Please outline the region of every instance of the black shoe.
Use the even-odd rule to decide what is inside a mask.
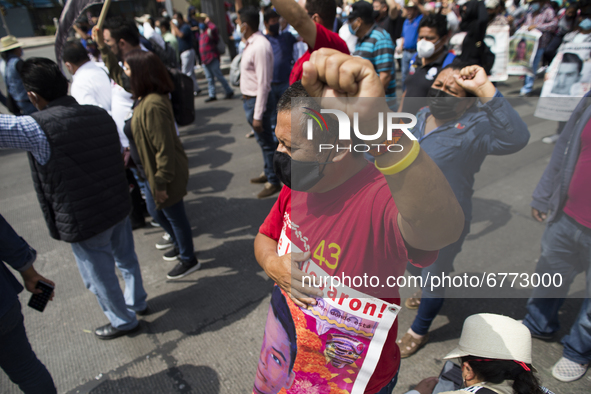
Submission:
[[[226,94],[224,98],[227,99],[232,99],[234,97],[234,93],[233,91],[231,92]]]
[[[136,332],[140,329],[139,323],[135,328],[128,330],[121,330],[114,328],[110,323],[100,327],[95,330],[95,334],[99,339],[104,340],[109,340],[113,339]]]
[[[153,219],[150,221],[150,225],[153,227],[154,227],[158,228],[162,226]]]
[[[202,89],[200,89],[196,92],[194,92],[194,96],[196,97],[199,96],[199,95],[202,91]]]
[[[135,311],[136,315],[141,316],[145,316],[149,314],[150,312],[150,311],[147,305],[146,308],[140,311]]]
[[[200,269],[201,265],[195,257],[194,259],[188,262],[183,262],[181,259],[179,262],[167,275],[167,279],[178,279],[183,277],[191,273]]]
[[[167,252],[163,255],[163,259],[167,261],[173,261],[178,260],[180,253],[179,249],[175,247]]]
[[[145,227],[146,223],[144,220],[137,220],[139,221],[132,220],[131,222],[132,226],[132,230],[134,230]]]
[[[167,249],[173,246],[174,246],[174,242],[172,240],[171,236],[167,233],[165,233],[162,237],[162,239],[155,244],[156,249],[161,250]]]
[[[216,97],[211,97],[211,96],[204,100],[205,104],[206,103],[214,101],[218,100],[217,99]]]

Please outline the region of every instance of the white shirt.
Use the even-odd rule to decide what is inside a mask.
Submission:
[[[71,87],[71,94],[80,105],[94,105],[100,107],[111,113],[111,82],[106,72],[91,61],[89,61],[78,68],[73,76],[73,81]]]

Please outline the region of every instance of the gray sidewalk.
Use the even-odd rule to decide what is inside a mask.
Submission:
[[[38,252],[37,271],[56,282],[56,298],[42,314],[27,307],[29,293],[21,293],[26,328],[34,350],[53,375],[59,393],[151,393],[250,394],[261,344],[272,283],[257,264],[253,254],[253,239],[275,199],[256,200],[260,187],[247,181],[262,171],[261,151],[255,140],[243,138],[250,128],[246,125],[241,100],[219,100],[206,105],[200,96],[196,101],[197,119],[194,125],[181,129],[181,137],[189,158],[190,176],[186,207],[193,229],[194,241],[204,268],[180,280],[170,282],[165,276],[175,263],[165,262],[154,246],[162,234],[161,230],[148,227],[134,231],[135,244],[152,314],[142,318],[142,332],[111,341],[98,341],[93,334],[94,328],[107,323],[94,296],[83,286],[70,246],[49,237],[32,185],[26,153],[0,150],[0,212]],[[511,156],[487,158],[477,178],[472,231],[455,263],[456,273],[469,272],[481,266],[492,265],[509,268],[535,266],[544,227],[530,218],[528,205],[531,194],[549,159],[553,147],[540,142],[541,138],[552,133],[557,123],[533,119],[533,108],[527,100],[515,99],[515,106],[524,117],[534,123],[530,144],[522,151]],[[463,321],[470,314],[482,312],[502,313],[517,319],[524,317],[526,298],[516,299],[468,299],[448,300],[433,325],[429,343],[415,355],[402,361],[399,382],[394,392],[403,393],[423,378],[438,374],[443,364],[441,358],[456,345]],[[590,393],[591,373],[571,384],[560,383],[551,377],[550,368],[561,356],[560,338],[567,333],[578,312],[581,299],[567,300],[561,314],[562,328],[554,341],[533,340],[534,360],[544,384],[556,393]],[[399,337],[408,329],[416,312],[403,308],[399,316]],[[15,394],[20,391],[0,371],[0,394]],[[513,78],[501,91],[516,93],[520,82]]]

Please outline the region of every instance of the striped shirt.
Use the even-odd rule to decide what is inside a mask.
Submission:
[[[36,121],[31,116],[22,116],[0,115],[0,149],[18,149],[25,150],[31,153],[36,160],[40,165],[44,165],[50,160],[51,150],[49,143],[45,134]]]
[[[396,80],[395,73],[394,52],[395,48],[390,35],[387,31],[374,24],[368,33],[361,39],[357,42],[355,51],[352,55],[362,57],[370,61],[373,65],[377,73],[384,72],[389,72],[391,75],[391,79],[386,90],[386,97],[396,97]]]

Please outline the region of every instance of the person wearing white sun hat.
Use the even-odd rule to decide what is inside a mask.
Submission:
[[[446,355],[443,359],[459,359],[464,386],[461,390],[440,392],[440,394],[460,393],[499,394],[548,394],[552,392],[541,386],[535,374],[536,370],[532,365],[532,342],[529,330],[520,322],[509,317],[495,314],[482,313],[470,316],[465,320],[459,342],[456,348]],[[416,391],[422,394],[425,391]]]
[[[536,370],[532,365],[532,343],[530,331],[520,322],[509,317],[495,314],[482,313],[470,316],[465,320],[459,342],[457,347],[444,357],[444,359],[454,359],[459,358],[461,362],[462,377],[465,388],[454,392],[459,392],[513,394],[534,394],[551,393],[545,388],[541,387],[537,378],[534,374]]]
[[[0,39],[0,54],[2,58],[6,63],[5,76],[5,83],[7,87],[7,91],[9,98],[8,104],[9,110],[16,115],[28,115],[37,111],[35,107],[30,101],[20,75],[20,70],[23,61],[21,58],[23,53],[22,44],[13,35],[8,35]]]

